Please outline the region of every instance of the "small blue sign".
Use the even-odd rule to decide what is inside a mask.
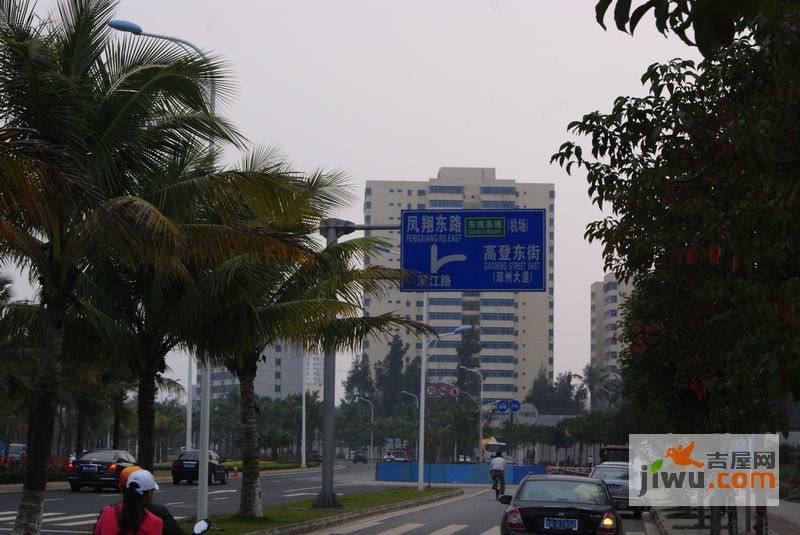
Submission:
[[[402,210],[401,251],[401,268],[414,272],[413,277],[403,282],[401,291],[412,292],[435,291],[439,292],[486,291],[546,292],[548,258],[546,217],[544,209],[512,209],[505,210]]]
[[[521,406],[520,402],[516,400],[512,400],[509,404],[509,410],[512,412],[516,412],[520,410]]]
[[[500,412],[505,412],[507,411],[509,407],[508,402],[504,400],[501,400],[496,403],[496,407],[499,413]]]

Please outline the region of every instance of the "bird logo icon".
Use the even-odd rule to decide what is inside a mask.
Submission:
[[[693,466],[697,468],[704,468],[704,463],[703,462],[696,460],[691,457],[693,451],[695,447],[695,441],[691,441],[688,445],[684,446],[671,447],[667,449],[665,457],[671,460],[676,466]],[[649,467],[651,472],[657,472],[663,465],[665,459],[656,459]]]

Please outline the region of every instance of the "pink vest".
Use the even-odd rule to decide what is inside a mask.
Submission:
[[[117,515],[117,509],[121,515],[123,504],[116,504],[118,505],[105,507],[101,513],[92,535],[119,535],[120,530]],[[133,535],[162,535],[163,529],[163,521],[145,508],[145,515],[137,531]]]

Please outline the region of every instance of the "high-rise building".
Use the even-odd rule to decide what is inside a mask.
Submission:
[[[630,292],[633,286],[618,281],[613,274],[606,274],[603,280],[594,282],[591,286],[590,311],[591,323],[590,346],[590,360],[592,364],[597,364],[612,372],[617,372],[617,358],[620,350],[619,331],[620,307]]]
[[[553,371],[554,308],[553,273],[555,192],[553,184],[529,183],[495,179],[495,168],[458,168],[446,167],[440,169],[436,178],[425,181],[366,181],[364,212],[364,224],[400,224],[402,209],[495,209],[538,208],[546,210],[548,238],[547,291],[539,293],[513,292],[429,292],[429,324],[439,332],[448,332],[463,324],[472,324],[478,327],[481,341],[480,365],[484,380],[484,403],[500,400],[523,399],[530,389],[535,376],[543,369],[552,377]],[[413,319],[423,321],[423,294],[392,290],[385,296],[364,295],[365,312],[371,316],[391,312]],[[457,378],[457,356],[458,338],[440,340],[429,354],[429,378],[452,382]],[[388,339],[364,341],[363,352],[368,355],[372,366],[384,358],[388,351]],[[406,363],[422,354],[422,342],[406,329],[395,329],[395,333],[410,345]],[[373,264],[400,268],[400,258],[397,254],[387,253],[366,260]],[[399,230],[383,230],[370,233],[388,240],[396,250],[401,238]]]
[[[254,387],[255,395],[277,399],[283,399],[289,396],[301,394],[304,373],[306,380],[306,388],[307,392],[322,391],[322,356],[307,354],[297,346],[289,344],[275,344],[264,349],[259,362]],[[211,385],[212,399],[226,396],[230,390],[239,390],[239,382],[236,376],[223,366],[214,366],[211,370]],[[198,368],[195,392],[199,392],[202,379],[202,368]]]

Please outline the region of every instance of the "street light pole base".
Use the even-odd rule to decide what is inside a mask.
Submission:
[[[313,508],[343,508],[338,496],[335,492],[331,493],[326,493],[320,492],[316,497],[313,504]]]

